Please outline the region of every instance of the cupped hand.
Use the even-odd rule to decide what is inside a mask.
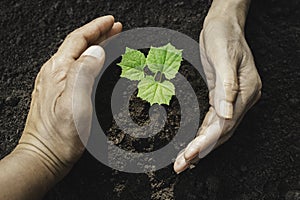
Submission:
[[[105,39],[120,32],[123,26],[118,22],[115,24],[113,16],[105,16],[96,19],[82,27],[69,34],[54,56],[43,65],[36,79],[29,112],[23,134],[15,151],[19,151],[29,153],[33,156],[41,160],[52,173],[56,176],[62,177],[70,170],[73,165],[80,157],[84,150],[84,146],[80,139],[76,129],[73,114],[75,112],[79,113],[80,119],[75,120],[82,120],[85,125],[80,128],[89,133],[91,124],[92,107],[91,100],[91,94],[95,78],[102,67],[105,58],[105,54],[102,48],[96,44],[98,44]],[[79,98],[75,101],[82,105],[72,105],[73,98]],[[76,87],[74,87],[77,80]]]
[[[187,169],[190,165],[206,155],[211,150],[228,140],[239,123],[247,111],[257,102],[261,95],[261,88],[262,86],[260,78],[255,66],[254,60],[250,49],[245,39],[243,29],[238,23],[231,19],[214,17],[216,18],[205,19],[203,29],[200,34],[200,49],[201,59],[207,81],[209,92],[209,99],[210,107],[200,128],[195,139],[178,155],[174,164],[174,170],[178,173]]]

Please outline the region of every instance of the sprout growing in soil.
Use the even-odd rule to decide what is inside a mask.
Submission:
[[[160,105],[163,104],[169,105],[171,99],[174,94],[175,96],[175,86],[169,81],[176,76],[180,67],[182,59],[182,51],[175,48],[172,44],[168,43],[167,45],[159,47],[151,47],[146,58],[142,51],[126,48],[125,52],[122,56],[122,60],[118,64],[122,69],[121,77],[123,77],[133,81],[139,81],[138,86],[138,97],[148,102],[152,105],[156,103]]]

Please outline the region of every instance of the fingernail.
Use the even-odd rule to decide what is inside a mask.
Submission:
[[[201,150],[203,147],[204,143],[206,139],[206,136],[204,135],[200,135],[190,143],[189,147],[187,147],[185,152],[184,155],[185,159],[188,161],[192,160],[196,155],[197,157],[198,152],[203,150]]]
[[[184,155],[185,149],[183,149],[177,154],[177,158],[178,157],[182,156],[183,153]]]
[[[223,99],[220,103],[220,111],[223,117],[227,119],[231,119],[233,116],[233,107],[232,103],[228,102],[224,100]]]
[[[94,57],[98,59],[101,58],[102,55],[103,57],[104,51],[105,50],[101,49],[103,48],[97,45],[93,45],[95,46],[90,46],[88,49],[83,52],[82,56],[90,56]]]
[[[178,174],[182,172],[188,168],[189,166],[189,165],[185,160],[183,157],[183,155],[179,155],[181,156],[175,161],[174,166],[174,171]]]

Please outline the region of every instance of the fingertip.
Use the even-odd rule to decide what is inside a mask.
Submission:
[[[99,60],[105,57],[105,53],[103,48],[101,46],[97,45],[92,45],[94,46],[91,46],[82,53],[82,56],[89,56],[99,59]]]
[[[93,20],[92,22],[96,23],[107,24],[106,26],[111,28],[113,25],[115,20],[113,16],[111,15],[104,15],[106,16],[101,16]]]
[[[105,16],[103,16],[102,18],[107,18],[108,20],[111,20],[112,23],[115,21],[115,19],[113,15],[105,15]],[[101,17],[100,18],[101,18]]]
[[[115,22],[112,28],[108,34],[108,37],[110,37],[119,33],[122,31],[123,25],[119,22]]]
[[[120,22],[115,22],[113,27],[118,30],[121,31],[123,28],[123,24]]]
[[[95,77],[98,75],[103,66],[105,59],[105,54],[104,50],[101,46],[97,45],[92,45],[94,46],[91,46],[87,49],[82,54],[76,61],[76,65],[75,66],[80,69],[80,73],[79,74],[84,77],[91,77],[89,76]]]
[[[206,137],[205,135],[200,135],[194,139],[188,146],[185,151],[183,155],[184,155],[185,160],[190,161],[194,159],[198,156],[198,154],[202,151]]]
[[[185,160],[183,154],[185,152],[183,152],[176,158],[176,162],[175,160],[173,167],[174,171],[178,174],[182,172],[188,168],[189,167],[189,163]]]

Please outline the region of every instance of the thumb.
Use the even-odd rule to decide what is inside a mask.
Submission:
[[[79,68],[77,72],[78,72],[78,76],[84,78],[93,77],[93,79],[97,76],[102,68],[103,64],[105,60],[105,53],[102,47],[98,45],[93,45],[83,52],[81,56],[77,59],[75,63],[75,67]],[[94,81],[92,80],[88,83],[93,85]]]
[[[96,45],[90,47],[79,57],[75,63],[74,68],[75,74],[72,76],[76,79],[72,81],[74,85],[72,97],[72,101],[73,115],[74,120],[78,133],[85,144],[87,141],[89,136],[91,125],[92,115],[93,109],[92,107],[91,96],[95,79],[99,73],[103,66],[105,58],[105,53],[101,46]]]
[[[105,58],[105,53],[101,46],[95,45],[90,47],[82,53],[82,54],[75,62],[73,67],[74,73],[73,77],[75,78],[74,83],[73,95],[78,98],[83,97],[90,98],[94,83],[96,77],[99,73],[103,66]]]
[[[224,63],[223,65],[219,67],[215,67],[216,71],[216,79],[214,97],[214,103],[215,109],[218,115],[226,119],[231,119],[233,116],[234,103],[236,99],[238,90],[239,88],[238,83],[237,72],[236,67],[230,64],[224,66]]]

